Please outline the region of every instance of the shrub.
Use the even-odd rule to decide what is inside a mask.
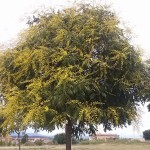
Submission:
[[[34,146],[36,145],[32,142],[29,141],[25,143],[24,146]]]
[[[61,134],[56,134],[54,137],[53,142],[56,144],[65,144],[66,142],[66,140],[65,133],[59,133]],[[78,142],[79,141],[75,138],[72,138],[72,144],[77,144]]]
[[[0,142],[0,146],[4,146],[5,144],[6,143],[1,140]]]
[[[146,140],[150,140],[150,130],[145,130],[143,133],[143,138]]]
[[[41,140],[37,140],[33,143],[36,145],[40,146],[44,144],[43,140],[39,139]]]
[[[12,146],[16,146],[16,143],[12,143]]]
[[[50,142],[46,143],[46,145],[54,145],[54,142],[52,141],[48,141]]]
[[[54,137],[53,142],[56,144],[65,144],[66,142],[65,137],[65,133],[59,133],[61,134],[56,134]]]
[[[7,144],[7,146],[11,146],[12,144],[12,142],[10,140]]]
[[[72,144],[78,144],[79,142],[80,141],[75,138],[72,138]]]

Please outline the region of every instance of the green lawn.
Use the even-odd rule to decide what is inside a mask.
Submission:
[[[72,150],[150,150],[150,142],[149,144],[145,143],[137,144],[109,144],[103,143],[105,144],[97,144],[93,145],[95,144],[85,145],[74,145],[72,146]],[[21,150],[65,150],[65,145],[60,145],[62,146],[58,145],[56,146],[54,145],[50,146],[46,146],[38,147],[22,147]],[[17,147],[13,148],[15,147],[0,147],[0,150],[16,150],[18,149]]]

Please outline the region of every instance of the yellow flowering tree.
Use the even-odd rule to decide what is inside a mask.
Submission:
[[[23,116],[23,122],[32,126],[36,129],[45,129],[49,131],[53,130],[57,127],[65,127],[66,131],[66,150],[71,150],[71,135],[78,136],[85,132],[91,134],[95,133],[97,125],[103,124],[104,130],[110,130],[114,127],[122,127],[131,123],[137,115],[136,106],[139,102],[143,102],[148,98],[144,91],[144,69],[141,57],[136,48],[130,44],[130,38],[126,36],[126,31],[119,27],[120,23],[115,13],[111,12],[108,7],[102,6],[95,7],[88,5],[80,5],[80,6],[68,8],[57,12],[53,11],[40,16],[38,23],[34,24],[27,29],[22,35],[19,43],[13,50],[5,51],[0,58],[0,85],[1,93],[5,96],[6,104],[2,111],[8,112],[4,116],[6,122],[9,124],[9,117],[12,117],[21,112]]]

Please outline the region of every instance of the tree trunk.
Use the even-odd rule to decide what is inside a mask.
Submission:
[[[71,121],[69,117],[67,117],[66,130],[65,128],[66,136],[66,150],[71,150],[71,146],[72,142],[71,141],[72,129],[72,125]]]
[[[18,133],[18,142],[19,150],[21,150],[21,146],[20,139],[20,133]]]

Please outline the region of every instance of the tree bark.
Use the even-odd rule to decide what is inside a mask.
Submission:
[[[18,133],[18,142],[19,150],[21,150],[21,146],[20,139],[20,133]]]
[[[67,117],[66,130],[65,128],[66,136],[66,150],[71,150],[71,146],[72,142],[71,141],[72,129],[72,125],[71,121],[69,117]]]

